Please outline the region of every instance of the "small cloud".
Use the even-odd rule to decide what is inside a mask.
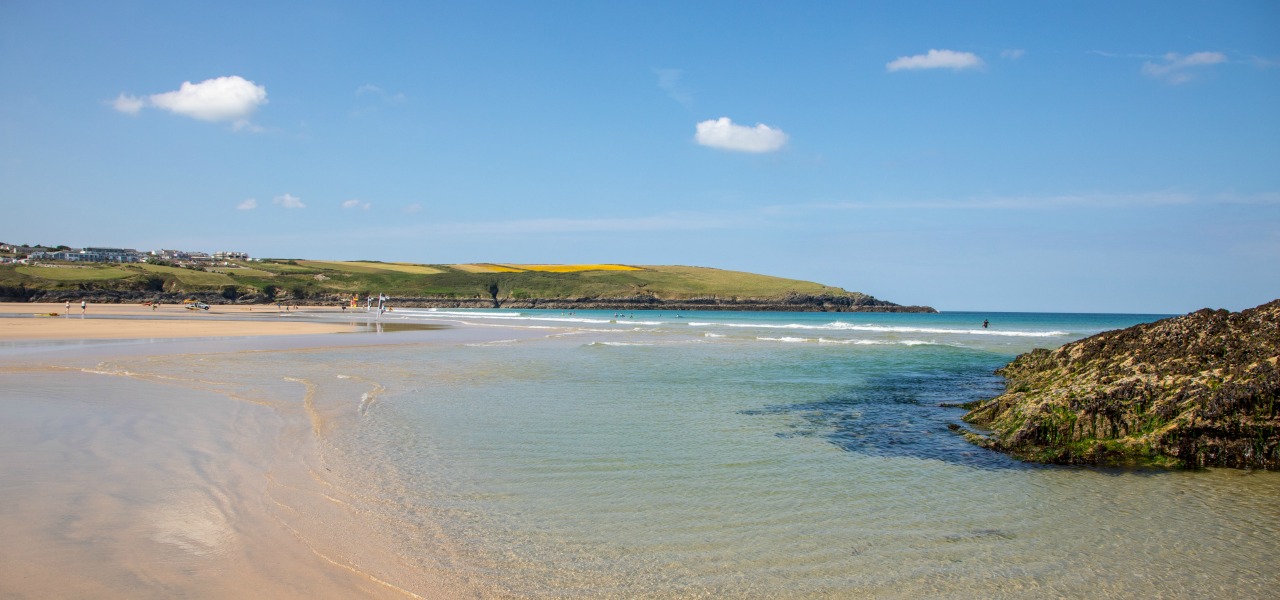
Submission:
[[[1005,59],[1014,60],[1020,59],[1026,55],[1026,50],[1022,49],[1005,49],[1000,52],[1000,57]]]
[[[404,103],[408,97],[402,93],[390,93],[379,86],[371,84],[365,84],[356,89],[355,95],[358,97],[372,97],[382,101],[383,103],[394,104]]]
[[[943,50],[931,49],[926,54],[900,57],[886,64],[886,69],[891,72],[902,70],[935,69],[950,69],[954,70],[975,69],[983,67],[985,63],[977,55],[967,52],[959,52],[951,50]]]
[[[708,120],[697,123],[696,128],[695,140],[699,145],[734,151],[760,153],[780,150],[786,143],[789,137],[783,131],[761,124],[751,127],[735,124],[727,116],[714,120]]]
[[[1164,55],[1161,62],[1144,62],[1141,72],[1147,76],[1161,80],[1174,85],[1186,83],[1194,79],[1195,75],[1189,70],[1201,67],[1222,63],[1227,61],[1225,54],[1217,52],[1198,52],[1185,56],[1171,52]]]
[[[691,105],[693,100],[691,94],[680,85],[680,80],[684,71],[677,69],[654,69],[653,71],[658,77],[658,87],[664,91],[669,97],[683,105]]]
[[[258,207],[257,200],[252,198],[249,198],[237,204],[236,209],[239,210],[253,210]]]
[[[134,115],[138,114],[145,104],[145,101],[141,98],[131,96],[121,93],[112,103],[113,108],[118,111],[127,114]]]
[[[143,108],[148,106],[204,121],[231,121],[236,130],[262,131],[259,127],[253,125],[247,120],[260,106],[268,103],[266,89],[237,75],[210,79],[197,83],[183,82],[178,90],[154,94],[144,98],[121,94],[111,103],[116,110],[128,114],[136,114]]]
[[[288,209],[301,209],[307,207],[299,198],[287,193],[273,198],[273,203]]]
[[[414,203],[404,207],[402,210],[405,214],[412,214],[419,213],[424,209],[420,203]]]
[[[214,121],[244,121],[260,106],[268,102],[265,88],[238,76],[212,78],[198,83],[184,82],[178,90],[150,96],[150,104],[154,107],[201,120]]]
[[[356,199],[351,199],[343,202],[341,205],[343,209],[352,209],[359,208],[365,210],[369,210],[372,203]]]
[[[1280,59],[1269,59],[1257,56],[1253,56],[1251,59],[1254,65],[1259,68],[1264,69],[1275,68],[1280,67]]]

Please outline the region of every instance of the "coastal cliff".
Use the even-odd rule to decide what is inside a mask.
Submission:
[[[778,297],[750,298],[713,296],[684,298],[664,298],[652,295],[576,297],[562,298],[509,298],[495,297],[491,299],[461,300],[445,298],[395,298],[395,304],[401,306],[427,308],[485,308],[575,310],[707,310],[740,311],[827,312],[913,312],[936,313],[935,308],[924,306],[905,306],[877,299],[868,295],[857,293],[815,295],[793,293]]]
[[[904,306],[865,295],[818,295],[792,294],[778,298],[700,297],[681,299],[666,299],[650,296],[543,298],[502,298],[482,297],[462,298],[443,296],[393,296],[388,302],[394,307],[417,308],[527,309],[567,310],[671,310],[676,311],[699,310],[808,312],[889,312],[936,313],[934,308],[926,306]],[[330,294],[295,297],[284,293],[273,298],[262,294],[229,295],[222,292],[190,292],[182,293],[100,290],[61,290],[34,293],[22,298],[0,298],[1,301],[43,302],[86,301],[97,304],[157,302],[174,305],[188,299],[199,300],[211,305],[288,303],[330,305],[342,305],[350,302],[350,296]]]
[[[266,259],[242,264],[176,266],[165,264],[79,264],[52,262],[0,266],[0,301],[35,302],[87,301],[97,303],[162,302],[167,304],[195,298],[210,304],[288,303],[337,305],[377,295],[389,296],[394,306],[426,308],[490,308],[572,310],[709,310],[834,312],[937,312],[928,306],[901,306],[863,293],[807,281],[712,268],[670,265],[585,264],[581,265],[431,264]]]
[[[1280,366],[1280,299],[1239,313],[1205,309],[1183,316],[1094,335],[1051,351],[1040,349],[1022,355],[995,372],[1006,379],[1006,393],[973,407],[964,420],[989,430],[987,434],[962,431],[971,442],[1030,461],[1064,464],[1139,465],[1188,468],[1222,467],[1280,470]]]

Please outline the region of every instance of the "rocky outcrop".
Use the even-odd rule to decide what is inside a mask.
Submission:
[[[583,310],[592,309],[615,310],[712,310],[737,311],[829,312],[938,312],[931,307],[917,306],[904,306],[879,300],[864,294],[852,293],[848,295],[817,295],[789,294],[780,298],[703,297],[676,299],[665,299],[650,295],[608,298],[520,299],[498,299],[494,307],[518,309],[531,308],[562,310]]]
[[[963,432],[972,442],[1028,460],[1048,463],[1280,469],[1280,366],[1280,300],[1237,313],[1205,309],[1188,315],[1095,335],[1050,351],[1039,349],[1022,355],[995,373],[1006,378],[1006,393],[973,407],[964,420],[988,429],[989,433]]]
[[[792,294],[781,298],[725,298],[715,297],[680,299],[663,299],[650,295],[608,298],[604,297],[543,299],[533,298],[476,297],[469,298],[447,297],[394,297],[389,301],[392,306],[414,308],[546,309],[553,310],[713,310],[738,311],[837,312],[938,312],[931,307],[899,305],[862,294],[816,296]],[[211,304],[267,304],[279,301],[294,304],[342,305],[349,301],[349,296],[327,294],[297,299],[285,292],[273,297],[260,294],[227,295],[223,292],[149,292],[130,290],[34,290],[27,294],[6,301],[40,302],[87,301],[94,303],[137,303],[148,302],[179,303],[187,299],[196,299]]]

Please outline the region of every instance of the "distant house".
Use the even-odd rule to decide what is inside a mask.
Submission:
[[[213,253],[213,258],[216,260],[248,260],[249,256],[246,252],[222,251]]]
[[[93,262],[100,263],[104,262],[125,263],[141,262],[143,254],[133,249],[95,247],[97,248],[74,249],[59,251],[44,251],[30,253],[30,259],[58,260],[72,262]]]
[[[141,262],[142,258],[142,253],[134,249],[93,247],[88,247],[81,251],[81,255],[89,255],[94,257],[98,260],[84,259],[87,262],[105,262],[128,263]]]
[[[12,253],[23,256],[28,256],[34,253],[51,251],[51,248],[37,246],[35,247],[19,245],[4,244],[0,246],[0,252]]]

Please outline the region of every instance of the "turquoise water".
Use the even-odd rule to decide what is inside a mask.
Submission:
[[[386,323],[431,322],[486,329],[489,341],[431,344],[432,332],[396,333],[382,346],[248,353],[130,363],[128,367],[204,380],[235,371],[241,395],[280,398],[282,412],[304,404],[322,456],[314,471],[352,532],[377,541],[378,560],[348,548],[382,577],[412,590],[414,577],[445,578],[461,595],[578,598],[621,597],[1268,597],[1280,584],[1275,568],[1280,537],[1280,476],[1239,471],[1151,472],[1032,466],[970,445],[946,430],[964,411],[938,406],[997,395],[1002,384],[992,371],[1031,347],[1053,347],[1097,332],[1158,319],[1159,315],[698,313],[580,311],[435,311],[398,309],[379,318]],[[282,515],[309,539],[336,536],[334,522],[305,527],[305,502]]]

